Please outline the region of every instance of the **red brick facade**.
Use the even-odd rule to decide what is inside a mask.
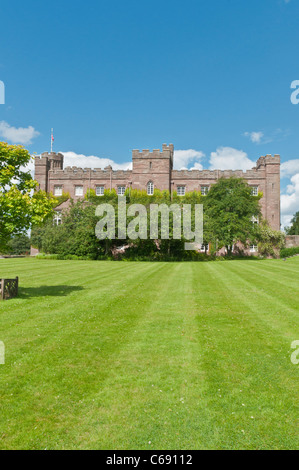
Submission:
[[[63,168],[63,154],[45,153],[35,159],[35,178],[38,182],[40,189],[58,195],[59,191],[68,192],[74,200],[82,198],[88,189],[96,189],[100,192],[104,189],[108,189],[129,188],[147,190],[148,183],[152,183],[154,188],[162,190],[177,191],[178,187],[183,187],[185,192],[206,190],[220,178],[233,176],[242,177],[259,192],[263,192],[261,203],[262,214],[268,221],[271,227],[276,230],[280,230],[280,155],[267,155],[258,159],[255,167],[244,172],[240,170],[178,170],[173,170],[173,162],[174,148],[172,144],[168,145],[163,144],[162,150],[144,151],[133,150],[132,158],[133,162],[132,170],[120,171],[114,171],[110,166],[103,169],[95,169],[71,167]]]

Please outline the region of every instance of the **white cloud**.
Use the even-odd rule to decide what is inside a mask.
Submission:
[[[285,228],[290,226],[291,225],[291,221],[293,217],[293,215],[292,215],[286,214],[288,215],[281,215],[281,221],[282,229],[286,229]]]
[[[282,227],[284,228],[290,225],[291,220],[293,216],[299,209],[299,159],[292,159],[294,160],[289,160],[281,164],[281,178],[290,178],[290,184],[287,185],[283,195],[281,193],[281,219]]]
[[[203,165],[197,162],[196,161],[191,169],[192,170],[203,170]]]
[[[244,171],[252,168],[255,166],[256,162],[249,159],[247,155],[244,151],[239,150],[229,147],[219,147],[216,151],[211,153],[210,160],[210,169],[215,169],[226,170],[230,169],[235,170],[242,170]]]
[[[94,156],[86,156],[82,154],[77,154],[74,152],[61,152],[64,156],[64,168],[68,166],[76,166],[80,168],[100,168],[104,169],[106,166],[111,165],[114,170],[127,170],[132,168],[132,162],[127,162],[120,164],[115,162],[111,159],[107,158],[102,158]]]
[[[294,160],[289,160],[281,164],[281,177],[283,178],[292,176],[299,172],[299,159],[292,159]]]
[[[264,136],[263,132],[259,131],[260,132],[246,132],[245,131],[244,136],[249,137],[252,142],[255,143],[259,144]]]
[[[283,225],[288,224],[293,216],[299,209],[299,172],[291,177],[291,184],[287,186],[286,193],[281,195],[281,210]]]
[[[193,168],[202,170],[201,169],[203,168],[200,162],[199,162],[205,155],[203,152],[194,150],[195,149],[190,149],[186,150],[176,150],[174,153],[174,169],[179,170],[183,168],[189,168],[190,164],[192,164]]]
[[[27,167],[21,167],[21,171],[25,171],[27,172],[29,171],[33,178],[34,176],[34,159],[32,156],[31,159],[27,165],[25,166]]]
[[[35,127],[30,126],[27,128],[16,128],[10,125],[4,121],[0,121],[0,137],[9,142],[15,144],[30,145],[33,139],[41,134],[33,128]]]

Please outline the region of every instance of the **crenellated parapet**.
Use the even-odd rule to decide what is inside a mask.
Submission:
[[[272,164],[279,165],[280,165],[280,155],[275,154],[274,156],[273,156],[269,154],[265,156],[262,156],[257,160],[256,167],[258,170],[260,167],[264,167],[268,165],[274,165]]]
[[[82,168],[74,166],[69,166],[62,170],[58,169],[54,169],[50,174],[50,179],[60,178],[64,178],[64,177],[72,179],[73,178],[77,179],[79,178],[86,179],[90,178],[95,179],[99,178],[101,179],[110,178],[110,174],[113,179],[122,179],[126,178],[130,176],[132,172],[131,170],[114,170],[111,168],[107,168],[103,169],[99,168],[92,169],[88,168]]]
[[[223,177],[228,178],[232,177],[248,179],[259,179],[265,177],[265,171],[258,169],[254,168],[246,171],[240,170],[199,170],[195,169],[191,170],[173,170],[171,173],[172,179],[194,179],[200,180],[204,179],[211,180],[217,180]]]
[[[172,144],[166,145],[168,144],[163,144],[162,147],[162,151],[159,149],[155,149],[151,151],[149,149],[145,149],[141,151],[135,149],[132,151],[132,155],[133,161],[136,159],[169,159],[173,162],[174,149],[174,145]]]

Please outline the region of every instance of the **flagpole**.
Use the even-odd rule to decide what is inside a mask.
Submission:
[[[53,151],[53,127],[51,130],[51,154]]]

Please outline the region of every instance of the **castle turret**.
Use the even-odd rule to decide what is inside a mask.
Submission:
[[[271,227],[276,230],[280,230],[280,155],[267,155],[259,158],[257,162],[257,170],[264,171],[265,182],[264,193],[263,198],[261,202],[264,207],[264,216],[268,221]]]
[[[168,145],[163,143],[162,148],[162,152],[158,149],[151,151],[147,149],[141,152],[138,150],[133,150],[132,154],[133,164],[132,176],[133,180],[133,188],[142,190],[146,190],[148,184],[152,183],[154,188],[158,188],[161,190],[170,190],[170,177],[173,166],[173,162],[174,148],[173,144]]]
[[[58,169],[62,170],[63,168],[64,157],[63,154],[59,153],[57,154],[53,152],[51,153],[44,153],[43,152],[42,157],[44,156],[47,157],[50,164],[50,170]]]
[[[39,189],[48,192],[49,190],[49,171],[57,169],[63,169],[64,156],[60,153],[57,154],[53,152],[49,153],[45,152],[39,157],[35,157],[35,179],[39,184]]]

